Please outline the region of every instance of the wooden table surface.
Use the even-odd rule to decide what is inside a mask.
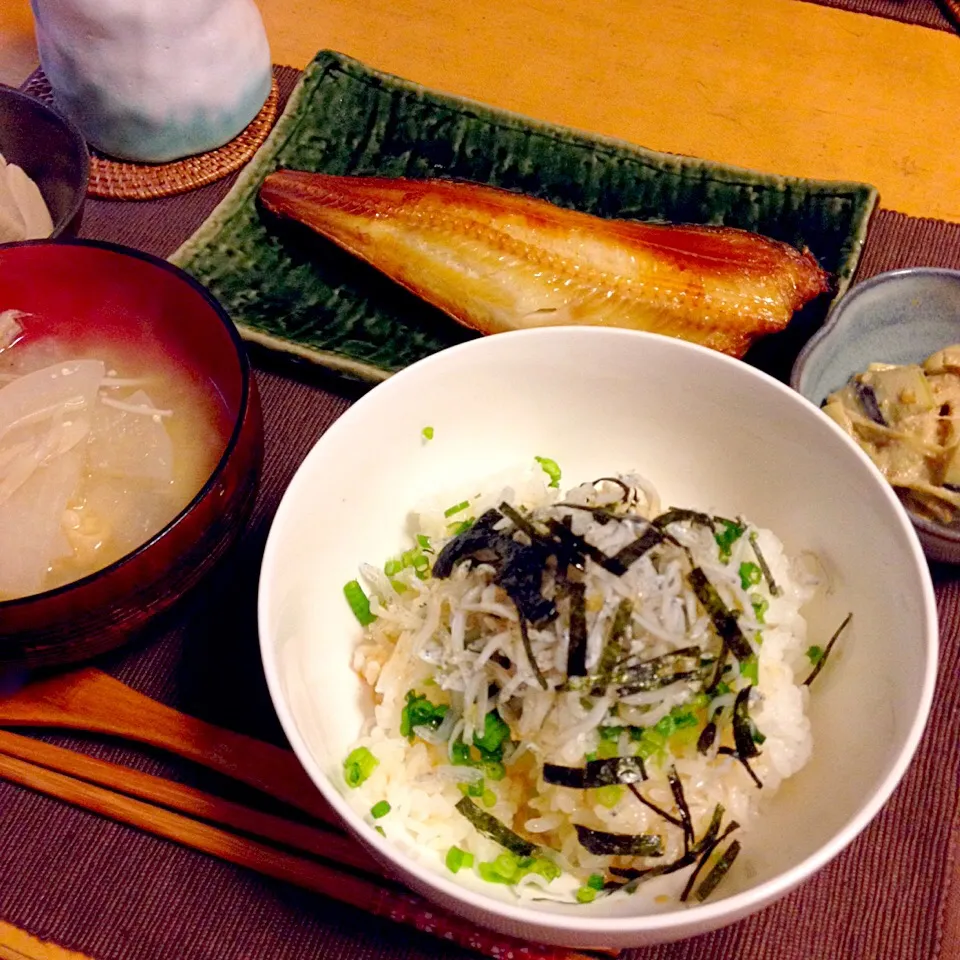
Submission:
[[[657,149],[690,154],[783,174],[868,181],[878,186],[883,206],[911,214],[960,221],[960,153],[956,132],[960,110],[960,36],[792,0],[731,0],[707,5],[698,0],[628,0],[618,3],[573,3],[568,0],[472,0],[464,5],[434,0],[259,0],[275,62],[301,67],[321,48],[334,48],[374,66],[442,90],[471,97],[530,116],[620,138]],[[0,0],[0,82],[19,84],[37,64],[29,0]],[[24,960],[68,960],[79,956],[40,941],[0,921],[0,957]]]
[[[475,0],[461,4],[435,0],[259,0],[276,62],[301,67],[322,47],[337,49],[377,67],[449,92],[472,97],[531,116],[621,138],[652,148],[690,154],[785,174],[866,181],[878,186],[883,207],[960,222],[960,156],[955,132],[960,111],[960,35],[791,0],[731,0],[707,5],[698,0],[629,0],[617,3],[573,3],[568,0]],[[0,81],[19,82],[37,62],[28,0],[0,1]]]

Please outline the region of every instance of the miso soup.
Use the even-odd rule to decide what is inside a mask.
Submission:
[[[116,561],[152,537],[183,510],[206,482],[224,451],[229,430],[226,413],[208,384],[192,380],[189,370],[161,350],[89,341],[78,347],[49,338],[30,338],[28,317],[11,311],[0,314],[0,601],[31,595],[75,581]]]

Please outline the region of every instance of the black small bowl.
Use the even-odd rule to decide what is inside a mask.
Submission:
[[[13,89],[0,86],[0,151],[8,162],[19,165],[37,185],[49,209],[53,225],[52,238],[64,233],[73,234],[79,229],[89,176],[89,154],[84,138],[74,125],[53,108],[32,97]]]

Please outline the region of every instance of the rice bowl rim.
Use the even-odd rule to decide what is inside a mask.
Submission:
[[[402,874],[411,874],[425,887],[449,899],[523,925],[552,931],[590,935],[669,934],[692,935],[721,925],[724,920],[743,917],[783,896],[830,862],[858,837],[889,799],[913,759],[932,706],[938,663],[938,620],[931,576],[915,529],[899,498],[860,447],[837,425],[800,394],[769,375],[734,358],[696,344],[642,331],[593,327],[546,327],[481,337],[447,349],[415,363],[374,387],[343,413],[315,443],[288,484],[270,527],[262,562],[258,601],[258,626],[262,660],[269,693],[290,746],[318,790],[352,831]],[[581,339],[622,344],[616,349],[634,349],[648,342],[660,349],[693,356],[735,370],[757,390],[776,392],[817,420],[821,429],[833,434],[864,465],[906,539],[909,557],[921,581],[923,615],[922,630],[925,658],[920,695],[907,736],[888,773],[854,816],[814,853],[761,884],[713,902],[679,905],[668,911],[635,916],[590,916],[587,905],[576,907],[584,913],[557,913],[502,900],[467,887],[408,856],[363,819],[315,760],[288,705],[268,624],[275,621],[272,606],[272,571],[282,547],[280,530],[296,519],[301,503],[309,500],[307,485],[313,464],[323,459],[325,445],[344,434],[356,436],[368,410],[390,404],[393,394],[435,367],[443,367],[463,354],[510,349],[513,344],[528,346],[542,340]]]

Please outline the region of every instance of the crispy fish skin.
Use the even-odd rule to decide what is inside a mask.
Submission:
[[[828,279],[811,253],[742,230],[719,227],[681,226],[599,218],[501,189],[457,181],[349,177],[281,170],[266,177],[259,196],[266,211],[299,221],[365,261],[462,324],[487,334],[539,326],[569,324],[624,327],[680,337],[740,358],[757,337],[784,329],[797,308],[828,289]]]

